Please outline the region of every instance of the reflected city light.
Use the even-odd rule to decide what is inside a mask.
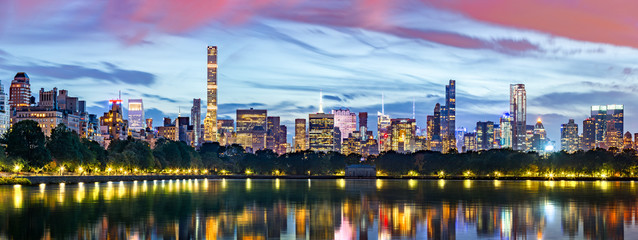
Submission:
[[[337,183],[337,187],[338,185],[339,189],[345,189],[346,185],[346,183],[345,179],[337,179],[336,181]]]
[[[463,185],[465,189],[471,189],[472,185],[473,180],[472,182],[472,180],[467,180],[467,179],[463,181]]]
[[[418,184],[417,180],[413,179],[409,179],[408,181],[408,185],[410,189],[415,189],[417,186],[417,182]]]
[[[444,189],[446,183],[445,180],[441,179],[438,180],[438,185],[440,189]]]
[[[377,179],[376,182],[376,188],[378,189],[382,189],[383,185],[383,180],[379,179]]]

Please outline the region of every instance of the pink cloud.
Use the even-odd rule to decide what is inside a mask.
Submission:
[[[451,0],[423,0],[423,2],[432,6],[464,14],[474,19],[511,27],[535,30],[578,40],[611,44],[638,48],[638,1],[614,0],[519,0],[515,1],[507,0],[491,0],[473,1]]]

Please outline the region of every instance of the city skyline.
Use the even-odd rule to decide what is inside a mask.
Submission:
[[[194,16],[196,22],[181,21],[183,31],[171,30],[164,21],[178,19],[174,14],[157,20],[143,10],[164,10],[157,6],[135,5],[128,11],[113,13],[117,6],[106,5],[106,10],[81,4],[52,6],[46,11],[47,2],[37,8],[31,0],[2,2],[3,9],[13,9],[1,17],[11,24],[1,27],[0,77],[5,87],[16,72],[26,71],[31,77],[32,89],[64,88],[87,101],[87,110],[98,115],[108,109],[108,99],[114,99],[120,89],[124,98],[143,98],[147,115],[159,123],[164,116],[176,118],[178,109],[192,106],[192,98],[205,98],[204,70],[202,46],[219,45],[219,119],[233,118],[236,109],[258,108],[268,110],[270,115],[281,116],[281,123],[288,127],[289,142],[294,133],[294,118],[304,118],[318,108],[317,93],[323,88],[325,112],[347,106],[353,112],[369,112],[370,129],[376,129],[375,113],[381,109],[381,92],[385,95],[386,113],[393,118],[410,117],[415,98],[417,123],[422,130],[435,103],[445,104],[443,87],[449,79],[457,79],[457,126],[472,129],[477,121],[497,121],[499,116],[508,110],[508,84],[525,83],[528,102],[528,121],[541,117],[551,140],[559,142],[560,126],[573,117],[578,124],[588,116],[592,105],[625,104],[625,131],[636,132],[635,109],[630,103],[635,101],[636,47],[633,29],[619,20],[623,17],[635,18],[618,8],[618,4],[573,6],[566,3],[555,3],[558,9],[570,7],[576,20],[591,9],[600,9],[595,18],[606,20],[604,24],[593,26],[590,34],[542,23],[530,24],[526,16],[505,18],[487,16],[485,6],[472,9],[438,1],[410,2],[399,1],[394,5],[347,3],[359,8],[351,10],[333,3],[289,3],[289,9],[314,13],[303,19],[296,19],[277,10],[250,4],[241,12],[247,14],[247,20],[232,25],[224,21],[222,12]],[[132,25],[123,32],[112,32],[112,20],[99,18],[73,25],[80,13],[121,14]],[[535,15],[546,7],[528,2],[519,6],[504,6],[500,11],[517,10],[526,5]],[[554,11],[547,14],[577,30],[578,23]],[[342,23],[329,21],[322,9],[335,9]],[[12,12],[25,12],[42,15],[19,18]],[[385,27],[372,27],[378,20],[388,20]],[[379,19],[364,25],[367,15]],[[357,11],[352,17],[345,17],[348,11]],[[233,2],[223,8],[238,8]],[[44,16],[57,21],[39,21]],[[154,46],[161,46],[163,51],[154,51]],[[86,44],[78,49],[76,42]],[[87,31],[95,25],[102,27]]]

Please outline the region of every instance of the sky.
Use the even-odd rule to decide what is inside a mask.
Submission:
[[[457,125],[473,131],[477,121],[497,121],[500,115],[509,110],[509,85],[515,83],[526,84],[528,107],[528,125],[541,118],[551,140],[560,143],[560,125],[573,118],[581,127],[591,105],[625,104],[625,131],[638,131],[638,52],[638,1],[601,0],[392,0],[135,0],[86,1],[78,0],[2,0],[0,4],[0,79],[6,89],[16,72],[25,71],[31,77],[32,92],[57,87],[86,100],[89,111],[99,115],[106,111],[108,99],[116,99],[120,90],[123,98],[143,98],[146,115],[159,123],[164,116],[176,117],[179,112],[189,116],[193,98],[206,99],[206,45],[218,46],[218,86],[219,118],[234,118],[236,108],[266,108],[269,116],[280,116],[288,128],[289,140],[294,134],[294,118],[305,118],[319,108],[319,90],[324,92],[324,109],[347,108],[354,112],[367,111],[371,128],[376,128],[376,112],[381,110],[381,95],[385,95],[385,112],[394,118],[412,117],[412,102],[415,101],[417,125],[424,127],[426,115],[432,114],[435,103],[444,103],[445,87],[449,79],[455,79],[457,86]]]

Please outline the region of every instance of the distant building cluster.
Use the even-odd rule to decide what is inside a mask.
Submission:
[[[37,103],[30,88],[30,79],[25,72],[18,72],[11,83],[8,95],[0,84],[0,134],[7,132],[11,124],[26,120],[36,120],[47,136],[59,124],[63,124],[83,137],[100,142],[106,148],[112,140],[130,137],[148,142],[152,146],[161,138],[184,142],[196,148],[207,142],[217,142],[223,145],[239,144],[249,152],[269,149],[279,154],[307,150],[324,152],[335,151],[345,154],[374,155],[388,151],[407,153],[425,150],[445,152],[456,151],[463,152],[507,148],[520,151],[533,151],[541,153],[554,150],[556,143],[548,138],[540,117],[533,125],[528,125],[526,88],[524,84],[510,84],[510,112],[503,113],[497,121],[478,121],[472,131],[456,125],[456,81],[451,79],[445,87],[445,104],[435,103],[432,114],[426,116],[426,129],[418,129],[413,105],[413,118],[393,118],[386,114],[383,94],[381,112],[377,112],[377,122],[376,137],[368,125],[368,112],[353,112],[349,109],[335,109],[326,114],[323,109],[323,96],[320,92],[320,109],[306,118],[295,119],[293,142],[287,143],[288,128],[283,125],[279,116],[269,116],[267,109],[236,109],[235,119],[218,119],[217,92],[217,46],[207,46],[207,85],[206,110],[202,112],[202,102],[200,98],[193,99],[190,116],[182,116],[181,111],[176,119],[165,117],[159,126],[153,126],[153,119],[145,118],[143,99],[128,99],[128,114],[124,117],[121,97],[108,101],[108,110],[100,117],[86,112],[86,102],[70,95],[67,90],[54,88],[50,90],[40,89]],[[623,105],[591,106],[591,116],[583,121],[581,133],[573,118],[561,126],[560,149],[569,152],[599,148],[623,150],[638,147],[638,132],[633,137],[629,132],[623,133]]]

